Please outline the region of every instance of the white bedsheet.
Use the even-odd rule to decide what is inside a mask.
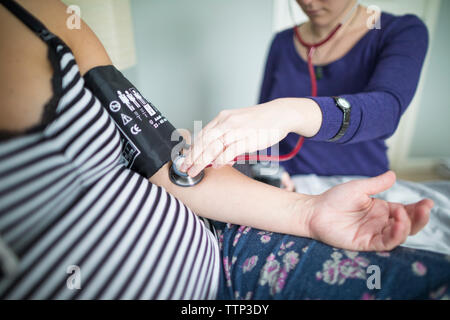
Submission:
[[[394,186],[390,189],[376,196],[389,201],[402,203],[406,204],[419,201],[424,198],[429,198],[433,200],[435,204],[430,214],[430,219],[428,223],[420,232],[413,236],[409,236],[402,246],[437,252],[450,255],[450,181],[435,181],[419,183],[401,180],[397,180]],[[338,184],[363,177],[345,176],[321,177],[313,174],[308,175],[298,175],[292,177],[296,187],[297,192],[309,194],[319,194]]]

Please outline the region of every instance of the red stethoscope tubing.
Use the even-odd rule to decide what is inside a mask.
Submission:
[[[294,27],[294,32],[297,39],[301,45],[307,48],[308,52],[307,57],[308,69],[310,77],[311,83],[311,96],[317,96],[317,82],[313,64],[312,62],[312,58],[316,49],[324,44],[330,40],[336,33],[342,25],[340,22],[331,32],[326,38],[319,42],[314,44],[308,43],[303,40],[297,27]]]
[[[306,47],[308,51],[307,58],[308,69],[311,83],[311,96],[316,97],[317,95],[317,81],[314,68],[312,61],[312,58],[316,49],[324,44],[330,40],[336,33],[342,25],[340,22],[331,32],[325,39],[317,43],[312,44],[304,41],[301,36],[297,26],[294,27],[294,33],[297,39],[302,46]],[[279,156],[259,155],[248,155],[238,156],[234,158],[234,161],[276,161],[278,162],[287,161],[293,158],[300,150],[304,142],[304,137],[300,136],[293,150],[287,154]]]

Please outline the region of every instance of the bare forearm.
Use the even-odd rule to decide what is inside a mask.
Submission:
[[[164,187],[170,193],[179,199],[198,215],[219,221],[248,226],[270,231],[309,237],[308,223],[309,205],[310,196],[290,192],[264,184],[249,178],[228,166],[218,169],[206,168],[204,179],[198,185],[188,188],[179,187],[170,182],[168,178],[168,165],[165,165],[149,181]]]
[[[280,98],[267,103],[276,104],[276,107],[280,109],[280,116],[283,117],[287,132],[293,132],[306,137],[313,137],[319,130],[322,123],[322,113],[320,108],[314,100],[306,98]]]

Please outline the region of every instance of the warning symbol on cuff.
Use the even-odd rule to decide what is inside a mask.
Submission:
[[[131,120],[132,122],[132,118],[124,114],[121,114],[122,121],[124,125],[127,125]]]

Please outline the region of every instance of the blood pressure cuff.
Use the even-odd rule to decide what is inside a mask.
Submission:
[[[172,135],[176,129],[157,109],[154,105],[147,101],[140,93],[115,67],[111,65],[96,67],[87,72],[84,77],[86,85],[100,101],[107,110],[120,132],[123,145],[122,155],[127,167],[148,178],[158,171],[164,164],[171,160],[171,153],[180,141],[172,141]],[[176,131],[173,140],[182,139]]]

